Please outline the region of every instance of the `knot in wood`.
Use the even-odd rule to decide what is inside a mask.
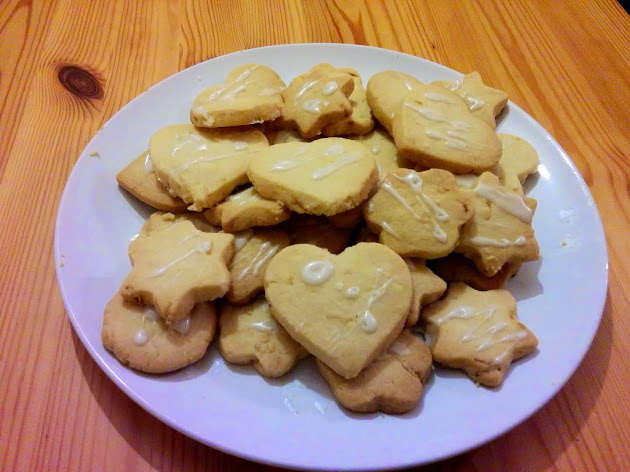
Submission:
[[[98,99],[103,97],[103,89],[96,77],[95,77],[89,72],[77,66],[69,65],[63,67],[59,70],[58,77],[62,85],[72,94],[80,98],[93,98]]]

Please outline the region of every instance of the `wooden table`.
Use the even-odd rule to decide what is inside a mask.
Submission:
[[[463,72],[479,70],[486,81],[502,89],[555,136],[577,165],[595,198],[607,233],[610,262],[610,284],[601,326],[583,363],[559,394],[530,419],[497,440],[461,456],[430,466],[423,470],[630,470],[628,447],[630,416],[630,317],[630,243],[630,16],[614,1],[533,2],[529,0],[425,3],[408,1],[213,2],[171,1],[26,2],[5,0],[0,3],[0,459],[2,470],[261,470],[267,467],[229,456],[191,440],[158,421],[126,397],[95,365],[70,326],[55,280],[52,244],[58,203],[68,175],[85,144],[117,110],[148,87],[186,67],[229,52],[266,45],[297,42],[340,42],[372,45],[417,55]]]

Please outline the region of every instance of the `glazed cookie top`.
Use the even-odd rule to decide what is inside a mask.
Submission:
[[[345,379],[354,377],[389,345],[401,331],[408,313],[412,295],[412,285],[410,273],[404,261],[388,248],[380,244],[362,243],[346,249],[342,254],[335,256],[322,249],[309,245],[296,245],[285,248],[271,261],[265,276],[265,291],[267,299],[272,307],[272,313],[293,338]]]
[[[357,142],[342,138],[324,138],[308,143],[288,143],[276,145],[258,151],[252,159],[248,171],[248,175],[256,190],[265,197],[280,201],[294,212],[320,215],[333,215],[355,207],[368,196],[378,177],[378,173],[374,159],[369,149]]]
[[[472,217],[471,198],[457,186],[455,179],[450,172],[438,169],[434,169],[418,173],[408,169],[399,169],[389,174],[365,208],[364,213],[368,228],[373,232],[379,234],[380,242],[391,248],[400,255],[430,259],[442,257],[452,252],[459,238],[460,227]]]
[[[328,137],[352,135],[361,135],[369,133],[374,127],[375,124],[372,116],[372,112],[367,101],[366,92],[360,77],[356,71],[348,68],[339,69],[351,75],[354,83],[354,88],[351,94],[348,98],[352,107],[351,115],[337,122],[330,124],[323,128],[322,134]]]
[[[150,154],[157,177],[173,193],[191,205],[190,209],[197,211],[210,207],[226,198],[237,186],[248,182],[246,173],[250,158],[254,152],[268,146],[265,136],[259,131],[251,127],[212,129],[198,129],[191,125],[181,124],[168,126],[157,131],[150,139]]]

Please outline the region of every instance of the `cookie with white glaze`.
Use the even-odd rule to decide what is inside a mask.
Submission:
[[[329,64],[318,64],[307,72],[295,78],[287,88],[281,93],[284,101],[281,118],[283,125],[298,129],[302,136],[309,138],[317,136],[327,126],[337,122],[351,115],[353,110],[349,97],[354,89],[354,80],[350,74],[334,67]]]
[[[221,228],[211,224],[204,218],[202,214],[195,212],[180,213],[176,214],[158,211],[153,213],[144,223],[141,228],[137,237],[137,238],[148,235],[152,233],[167,229],[174,223],[182,221],[189,221],[198,230],[203,232],[212,233],[218,232]]]
[[[182,212],[186,211],[187,205],[184,201],[177,197],[170,194],[166,188],[160,183],[155,174],[150,156],[148,150],[145,151],[132,161],[116,175],[117,182],[121,187],[141,201],[159,210],[174,212]]]
[[[329,137],[353,135],[363,135],[368,133],[373,130],[375,122],[372,116],[372,112],[368,104],[367,99],[366,92],[359,75],[354,69],[344,68],[341,71],[349,73],[354,81],[354,89],[348,98],[352,107],[352,111],[349,116],[338,121],[325,126],[322,131],[323,136]]]
[[[443,257],[453,251],[458,241],[462,225],[472,217],[472,203],[469,195],[458,187],[452,174],[446,170],[434,169],[419,173],[408,169],[399,169],[389,174],[365,208],[364,212],[365,220],[370,231],[379,235],[380,242],[386,245],[402,256],[429,259]]]
[[[329,218],[302,214],[302,215],[294,213],[289,220],[279,227],[288,234],[291,244],[311,244],[325,249],[334,254],[339,254],[347,247],[352,237],[352,230],[334,225]]]
[[[308,355],[307,351],[298,343],[291,338],[281,325],[277,323],[271,314],[268,303],[262,296],[245,306],[236,306],[226,303],[221,306],[219,347],[220,353],[227,362],[242,365],[252,365],[263,377],[279,377],[289,372],[302,359]]]
[[[384,351],[401,332],[407,316],[412,296],[412,285],[410,273],[404,261],[391,250],[380,244],[362,243],[348,248],[338,256],[311,245],[296,245],[285,248],[276,255],[270,264],[265,275],[265,295],[272,308],[272,314],[291,336],[315,356],[344,378],[353,378]]]
[[[168,322],[176,322],[186,317],[195,304],[220,298],[228,291],[231,278],[226,266],[234,254],[234,235],[221,233],[207,233],[200,231],[189,221],[179,221],[171,224],[169,228],[139,237],[129,245],[129,255],[133,267],[121,286],[120,292],[124,299],[128,301],[154,306],[157,312]]]
[[[462,227],[460,239],[454,251],[473,260],[478,269],[486,276],[491,277],[498,273],[506,263],[517,264],[538,259],[539,249],[532,226],[532,220],[537,204],[536,200],[510,191],[501,185],[497,176],[488,172],[481,175],[470,192],[473,197],[474,216]]]
[[[503,381],[512,361],[516,360],[532,352],[539,345],[535,335],[517,319],[517,308],[515,298],[507,290],[478,291],[461,283],[453,283],[449,287],[446,295],[443,299],[424,308],[421,314],[427,326],[427,332],[434,361],[447,367],[464,370],[476,383],[491,387],[499,386]]]
[[[235,234],[235,242],[236,252],[228,266],[232,281],[226,297],[229,302],[240,305],[246,303],[264,288],[264,275],[272,259],[280,250],[289,245],[289,238],[286,233],[279,229],[273,228],[253,228]]]
[[[427,267],[425,259],[405,258],[405,261],[409,269],[412,278],[413,292],[413,296],[412,301],[406,322],[406,327],[413,327],[418,322],[420,311],[422,307],[437,300],[443,295],[447,288],[446,282]]]
[[[191,121],[195,126],[209,128],[230,127],[255,124],[278,118],[281,114],[283,102],[281,94],[287,86],[275,71],[266,66],[258,64],[247,64],[235,68],[228,75],[224,84],[211,87],[203,91],[195,98],[190,114]]]
[[[125,301],[118,291],[105,307],[101,335],[103,345],[123,363],[136,370],[149,373],[164,373],[180,369],[197,361],[204,355],[215,333],[217,321],[214,304],[210,302],[205,302],[195,305],[188,316],[179,322],[168,326],[153,308]]]
[[[477,290],[483,291],[503,288],[507,283],[518,271],[523,263],[505,263],[497,273],[492,276],[486,276],[478,269],[474,262],[461,254],[452,253],[444,258],[437,259],[431,262],[431,269],[440,277],[448,283],[457,282],[461,282],[466,284]]]
[[[321,361],[317,361],[318,369],[331,388],[332,392],[339,403],[349,410],[362,413],[375,412],[379,411],[388,414],[400,414],[412,410],[420,401],[426,383],[432,371],[432,358],[430,350],[425,343],[405,329],[392,345],[354,378],[346,379],[336,373]]]
[[[456,174],[477,173],[492,169],[501,157],[501,143],[494,129],[482,120],[471,114],[463,101],[458,97],[449,97],[443,101],[434,99],[438,96],[446,96],[447,90],[442,88],[442,92],[427,92],[421,89],[409,94],[402,103],[393,121],[392,133],[400,155],[427,168],[441,168]]]
[[[500,183],[510,191],[524,195],[523,185],[528,176],[534,174],[537,170],[539,162],[539,157],[534,147],[524,139],[510,134],[499,133],[498,135],[502,144],[502,155],[493,172],[499,177]]]
[[[264,197],[281,202],[293,212],[318,215],[334,215],[356,207],[366,198],[378,179],[378,173],[374,159],[370,151],[364,146],[352,140],[341,138],[324,138],[308,143],[288,143],[275,145],[257,152],[251,160],[247,173],[255,189]]]
[[[189,125],[182,124],[164,127],[153,134],[150,140],[150,153],[156,175],[161,182],[173,193],[190,205],[189,209],[196,211],[211,207],[225,199],[238,186],[248,183],[247,168],[254,152],[268,146],[265,136],[259,131],[251,127],[211,129],[202,129]]]
[[[256,226],[272,226],[287,220],[290,216],[291,212],[280,202],[262,197],[253,187],[249,187],[233,194],[228,197],[224,201],[213,207],[204,211],[204,216],[211,224],[221,226],[226,232],[238,232]]]
[[[458,79],[451,81],[436,81],[432,84],[443,87],[457,94],[465,100],[471,113],[475,116],[481,119],[494,129],[496,126],[496,118],[508,103],[508,95],[503,91],[488,86],[483,83],[480,73],[475,71]]]

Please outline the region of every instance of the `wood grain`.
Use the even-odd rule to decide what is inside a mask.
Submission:
[[[630,318],[630,257],[627,240],[630,226],[630,17],[614,0],[561,2],[527,1],[442,2],[329,0],[320,2],[272,1],[197,2],[190,0],[128,2],[121,0],[91,2],[6,0],[0,3],[0,308],[0,469],[5,470],[255,470],[274,469],[221,453],[181,435],[143,411],[107,379],[86,352],[70,325],[55,280],[52,247],[57,206],[66,180],[80,152],[95,133],[122,106],[150,86],[180,70],[207,59],[238,50],[274,44],[305,42],[337,42],[373,45],[417,55],[464,72],[479,70],[487,82],[504,90],[551,133],[569,153],[590,188],[605,225],[610,259],[610,284],[601,326],[583,363],[560,393],[534,416],[501,438],[466,454],[427,467],[422,470],[611,470],[630,470],[627,426],[630,422]]]

